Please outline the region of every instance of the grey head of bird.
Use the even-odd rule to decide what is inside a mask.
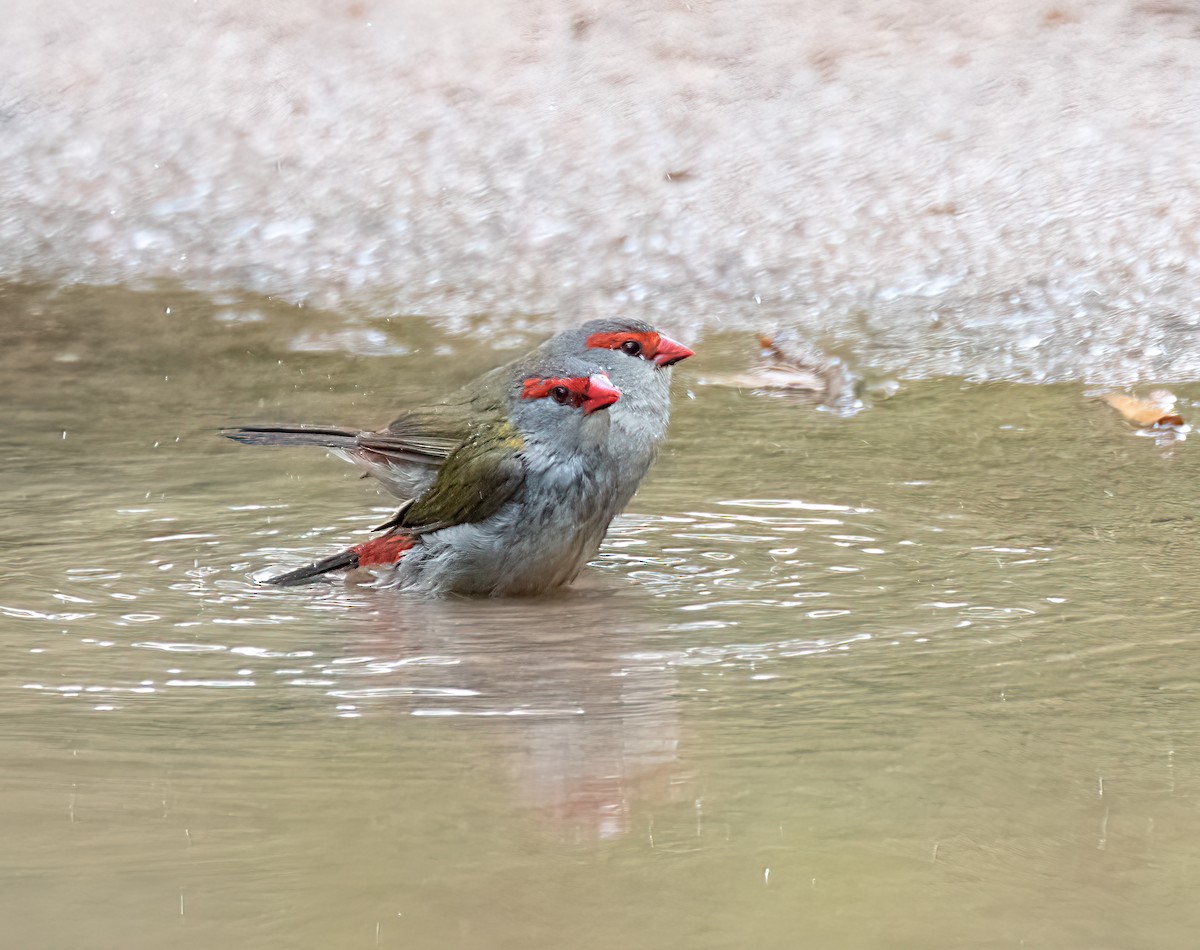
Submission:
[[[622,398],[622,393],[603,372],[599,372],[587,360],[553,358],[534,361],[518,374],[509,391],[509,420],[513,429],[512,437],[521,443],[523,455],[537,452],[560,456],[608,449],[610,419],[607,410]]]
[[[670,412],[671,367],[694,354],[691,349],[663,334],[646,322],[626,317],[611,317],[592,320],[573,330],[566,331],[542,346],[548,353],[558,349],[580,353],[595,366],[604,371],[622,392],[621,402],[613,408],[613,425],[626,447],[622,465],[632,485],[641,479],[666,435]]]
[[[582,354],[606,372],[618,387],[633,382],[642,383],[656,375],[669,382],[669,368],[694,354],[691,349],[661,333],[649,323],[629,317],[611,317],[592,320],[577,328],[563,332],[543,346],[544,351]]]

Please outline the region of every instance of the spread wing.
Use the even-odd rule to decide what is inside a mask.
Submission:
[[[438,466],[444,463],[459,447],[491,425],[503,424],[505,396],[509,382],[505,367],[492,371],[440,404],[409,410],[401,414],[383,430],[358,433],[356,440],[357,447],[398,462]]]
[[[264,445],[315,445],[365,457],[373,455],[386,462],[435,466],[442,464],[471,433],[466,414],[436,409],[412,410],[379,431],[360,431],[349,428],[312,425],[255,425],[223,430],[225,437],[245,444]]]
[[[409,411],[396,419],[381,431],[358,433],[355,446],[397,462],[438,466],[443,464],[471,434],[471,427],[467,417],[462,411],[454,412],[448,406]]]

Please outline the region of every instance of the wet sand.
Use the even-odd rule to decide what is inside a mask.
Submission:
[[[236,289],[345,310],[350,318],[417,313],[503,325],[517,317],[545,328],[614,309],[648,315],[691,339],[710,329],[794,327],[854,359],[908,374],[1120,382],[1200,378],[1200,263],[1200,9],[1172,3],[929,2],[571,3],[360,2],[264,4],[43,0],[7,10],[0,47],[0,279],[151,286],[161,280],[208,292]]]

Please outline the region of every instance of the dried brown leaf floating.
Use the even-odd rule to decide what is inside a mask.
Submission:
[[[1164,427],[1185,425],[1182,416],[1173,412],[1176,401],[1175,395],[1165,390],[1156,390],[1144,399],[1120,393],[1104,394],[1101,398],[1110,406],[1136,425],[1144,427],[1157,426]]]

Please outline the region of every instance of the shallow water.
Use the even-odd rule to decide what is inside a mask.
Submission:
[[[536,337],[474,342],[416,320],[362,325],[253,298],[11,288],[0,291],[6,558],[0,582],[0,810],[5,816],[0,916],[13,947],[280,947],[1192,947],[1200,914],[1193,896],[1200,883],[1200,652],[1194,639],[1197,465],[1192,441],[1156,445],[1076,386],[971,385],[948,379],[904,383],[895,397],[846,418],[798,402],[699,384],[704,375],[737,366],[745,341],[710,336],[678,374],[671,446],[579,585],[547,600],[426,602],[365,588],[264,589],[253,578],[334,550],[377,522],[388,501],[319,451],[247,449],[216,437],[219,426],[249,421],[385,422],[394,407],[447,390]],[[1176,388],[1189,410],[1200,388]]]

